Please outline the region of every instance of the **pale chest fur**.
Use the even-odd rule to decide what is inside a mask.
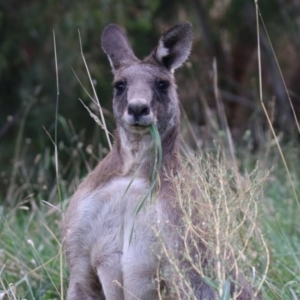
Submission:
[[[100,265],[105,263],[106,258],[112,254],[116,253],[120,254],[123,260],[127,260],[126,256],[129,252],[133,255],[147,255],[152,251],[151,247],[155,248],[155,234],[161,218],[159,201],[154,199],[150,200],[149,195],[149,183],[145,180],[141,178],[123,177],[117,177],[104,186],[86,195],[82,195],[72,213],[72,223],[66,238],[68,244],[72,244],[72,248],[77,247],[80,252],[85,254],[91,258],[91,264],[95,269]],[[77,259],[77,251],[72,251],[70,262]],[[134,253],[137,247],[139,253]]]

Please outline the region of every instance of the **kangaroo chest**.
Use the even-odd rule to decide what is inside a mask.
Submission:
[[[78,222],[81,228],[85,228],[85,232],[82,232],[83,238],[87,241],[86,245],[90,251],[101,253],[116,251],[123,253],[129,247],[134,247],[139,239],[147,244],[154,239],[154,230],[159,221],[159,201],[155,199],[150,200],[150,185],[146,180],[139,178],[120,177],[113,180],[105,186],[98,189],[87,196],[80,204],[78,208]]]

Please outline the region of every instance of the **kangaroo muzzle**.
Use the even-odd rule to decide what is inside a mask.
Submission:
[[[131,100],[133,101],[130,101],[127,107],[127,111],[125,113],[124,119],[127,124],[133,126],[140,126],[145,127],[150,125],[154,123],[153,113],[152,112],[150,108],[149,104],[146,103],[146,101],[140,101],[142,100],[135,101]]]

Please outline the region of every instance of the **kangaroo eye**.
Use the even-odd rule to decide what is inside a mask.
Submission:
[[[116,82],[114,85],[114,87],[118,93],[122,93],[125,89],[126,85],[126,83],[122,81],[118,81],[120,82]]]
[[[170,84],[169,82],[164,80],[160,80],[157,84],[157,89],[158,87],[159,91],[164,92],[166,92]]]

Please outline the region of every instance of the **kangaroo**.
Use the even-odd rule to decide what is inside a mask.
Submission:
[[[180,112],[174,77],[174,71],[186,61],[190,52],[192,41],[192,25],[188,22],[182,22],[164,33],[158,42],[158,46],[142,61],[136,57],[126,36],[122,29],[116,25],[110,24],[104,29],[101,40],[102,48],[108,57],[114,77],[113,111],[117,126],[114,143],[111,151],[87,177],[79,187],[71,199],[63,224],[63,234],[67,263],[70,270],[69,288],[67,294],[67,300],[94,300],[98,299],[117,300],[131,300],[135,299],[150,300],[162,299],[166,300],[179,299],[178,295],[172,294],[172,275],[168,276],[168,262],[160,258],[162,244],[156,236],[159,232],[170,254],[176,246],[176,227],[178,223],[179,215],[176,210],[176,200],[168,176],[177,172],[180,168],[179,149],[178,142],[180,119]],[[156,126],[160,136],[162,148],[162,162],[159,171],[160,184],[156,191],[154,200],[148,195],[152,183],[150,178],[153,167],[153,141],[149,128],[152,124]],[[216,294],[198,275],[190,274],[189,279],[197,299],[216,299]],[[181,299],[191,299],[183,291],[179,291]],[[160,269],[165,270],[165,276],[160,277]],[[141,209],[137,213],[137,208],[145,198]],[[250,296],[239,299],[251,299]]]

